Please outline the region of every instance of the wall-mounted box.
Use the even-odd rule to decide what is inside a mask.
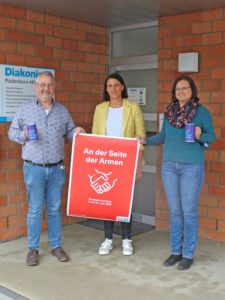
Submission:
[[[193,52],[189,53],[180,53],[178,57],[178,71],[181,72],[198,72],[198,53],[196,52]]]

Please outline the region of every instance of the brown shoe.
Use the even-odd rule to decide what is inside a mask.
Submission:
[[[59,260],[57,261],[64,262],[69,261],[70,259],[69,257],[62,247],[59,247],[55,248],[51,250],[51,254],[57,258]]]
[[[36,249],[30,249],[27,255],[26,262],[28,266],[34,266],[38,265],[39,260],[38,259],[38,250]]]

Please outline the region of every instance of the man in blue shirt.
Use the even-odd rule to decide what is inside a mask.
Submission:
[[[35,84],[36,99],[23,104],[19,107],[9,130],[9,139],[22,145],[22,158],[24,161],[24,179],[26,186],[29,206],[27,218],[28,236],[28,244],[29,250],[27,256],[27,265],[32,266],[38,265],[38,253],[42,222],[42,217],[45,203],[46,201],[48,232],[48,237],[51,249],[51,253],[61,262],[69,261],[69,257],[62,247],[61,228],[61,200],[63,189],[65,182],[65,169],[63,161],[65,155],[64,150],[64,141],[65,137],[72,141],[74,133],[77,134],[85,132],[83,128],[75,126],[73,121],[67,109],[61,104],[55,101],[54,97],[55,93],[55,79],[52,73],[47,71],[39,74]],[[27,124],[36,124],[38,137],[37,141],[28,141]]]

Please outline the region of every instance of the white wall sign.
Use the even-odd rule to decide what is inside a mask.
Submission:
[[[128,98],[129,100],[137,102],[140,105],[146,105],[146,88],[144,87],[140,87],[142,88],[129,88],[127,89],[128,93]]]
[[[34,84],[37,77],[39,73],[45,71],[51,71],[54,75],[54,70],[50,69],[37,68],[33,68],[24,66],[6,65],[0,65],[0,87],[1,91],[0,100],[0,122],[6,122],[11,121],[15,113],[18,106],[24,102],[30,100],[35,97]]]
[[[159,116],[159,131],[161,131],[163,123],[164,117],[164,113],[160,113]]]

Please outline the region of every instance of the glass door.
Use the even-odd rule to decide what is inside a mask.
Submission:
[[[121,74],[125,81],[128,89],[128,93],[132,91],[141,93],[141,101],[139,101],[140,106],[144,115],[146,130],[147,135],[153,135],[157,130],[157,51],[158,29],[158,23],[155,21],[147,23],[116,28],[111,29],[110,50],[110,73],[117,72]],[[145,147],[145,151],[144,155],[145,165],[143,165],[142,179],[140,182],[136,182],[133,206],[133,220],[143,223],[151,224],[155,225],[155,201],[156,179],[156,151],[155,147]],[[134,101],[137,100],[134,96]]]
[[[136,183],[133,206],[133,219],[145,223],[151,224],[155,225],[155,198],[156,176],[156,148],[147,146],[144,154],[145,165],[143,166],[142,179],[141,181]],[[157,108],[157,68],[153,69],[124,70],[119,72],[123,77],[126,83],[128,90],[131,88],[146,88],[146,99],[145,104],[140,105],[141,108],[144,115],[146,132],[147,135],[151,135],[156,133],[157,129],[157,116],[156,112]]]

